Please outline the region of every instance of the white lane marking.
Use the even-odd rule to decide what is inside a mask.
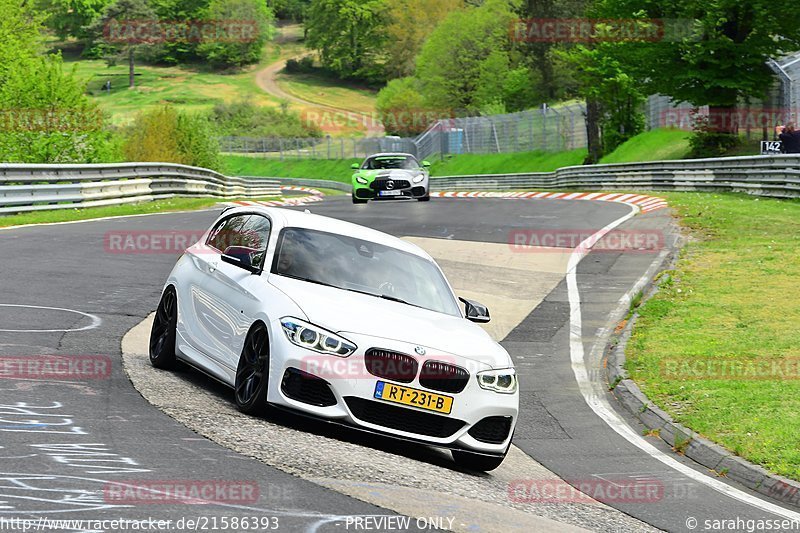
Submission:
[[[0,329],[0,332],[29,333],[60,332],[76,332],[88,330],[96,328],[100,326],[102,322],[101,318],[95,315],[76,310],[63,308],[50,307],[30,305],[10,304],[0,304],[0,307],[29,308],[60,311],[77,314],[81,315],[90,319],[92,324],[79,328],[61,329]]]
[[[604,394],[599,394],[594,391],[585,363],[582,330],[581,300],[577,282],[577,266],[588,252],[588,248],[616,227],[636,215],[639,210],[636,206],[632,206],[631,212],[607,225],[579,244],[571,255],[566,277],[570,310],[570,348],[571,366],[581,393],[588,406],[615,432],[648,455],[689,478],[731,498],[765,511],[792,520],[800,520],[800,514],[754,496],[701,473],[669,456],[646,441],[636,432],[614,411]]]

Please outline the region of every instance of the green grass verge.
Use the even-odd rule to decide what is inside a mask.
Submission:
[[[303,100],[317,104],[369,114],[375,113],[377,91],[356,85],[328,76],[323,73],[290,73],[282,72],[277,79],[278,84],[288,93]]]
[[[586,149],[579,149],[565,152],[528,152],[493,154],[465,154],[452,156],[442,161],[434,161],[431,170],[433,176],[443,176],[477,174],[544,172],[552,171],[564,166],[580,165],[586,156]]]
[[[84,220],[107,217],[192,210],[209,208],[221,202],[228,201],[217,198],[192,198],[176,198],[111,206],[51,210],[0,216],[0,227],[4,227],[29,224],[63,222]],[[258,200],[273,200],[277,198],[258,198]]]
[[[253,176],[298,178],[330,180],[349,183],[352,175],[351,163],[361,163],[362,159],[332,160],[306,159],[287,159],[282,161],[277,159],[230,155],[224,155],[223,160],[223,173],[233,176]]]
[[[800,301],[795,297],[800,269],[800,201],[755,198],[737,194],[671,193],[663,194],[676,209],[692,237],[676,267],[656,295],[639,309],[640,315],[627,348],[627,369],[646,394],[679,422],[745,458],[784,476],[800,480],[800,387],[798,327],[800,320]],[[770,365],[765,379],[731,378],[713,365],[752,365],[760,363],[788,364],[787,379],[776,378]]]
[[[688,139],[691,133],[676,129],[655,129],[640,134],[630,139],[618,147],[611,153],[601,159],[600,163],[620,163],[640,161],[647,161],[668,160],[685,158],[688,154],[690,149]]]

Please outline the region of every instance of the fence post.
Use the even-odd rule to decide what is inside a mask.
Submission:
[[[279,160],[282,161],[284,160],[283,145],[283,138],[279,138]]]

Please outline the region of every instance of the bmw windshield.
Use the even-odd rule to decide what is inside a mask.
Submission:
[[[370,295],[454,316],[461,316],[455,299],[441,272],[434,263],[422,257],[390,247],[342,235],[301,228],[285,228],[282,232],[271,270],[275,274]]]

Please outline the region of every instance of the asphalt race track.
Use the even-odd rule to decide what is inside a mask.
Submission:
[[[551,250],[548,257],[521,259],[503,252],[515,231],[595,232],[631,214],[631,206],[607,202],[560,200],[459,199],[434,198],[430,203],[389,202],[352,206],[349,198],[333,197],[307,207],[314,212],[366,225],[429,246],[457,289],[514,301],[512,312],[490,307],[508,328],[502,331],[502,343],[515,359],[521,383],[521,411],[511,454],[499,469],[486,475],[459,471],[440,450],[411,446],[285,415],[268,420],[243,418],[233,407],[232,393],[196,372],[158,373],[134,355],[123,360],[121,340],[155,310],[163,283],[177,256],[171,253],[110,253],[106,240],[110,231],[205,231],[219,212],[215,210],[0,230],[0,356],[93,356],[111,370],[87,380],[0,379],[0,532],[20,525],[10,519],[171,520],[167,531],[211,530],[348,531],[454,530],[459,531],[653,531],[703,531],[703,520],[798,518],[797,514],[717,476],[710,485],[708,472],[670,450],[657,438],[648,437],[604,388],[601,351],[610,327],[608,316],[661,257],[658,253],[598,250],[585,257],[570,274],[571,249]],[[606,487],[641,479],[652,480],[659,490],[644,497],[607,499],[605,505],[585,497],[532,502],[516,496],[512,489],[534,481],[543,486],[560,478],[579,486]],[[246,487],[250,492],[188,502],[161,501],[155,496],[167,485],[213,480]],[[618,229],[661,232],[668,247],[672,234],[670,212],[664,209],[626,219]],[[470,257],[453,258],[444,241],[475,243],[475,265],[466,268]],[[115,531],[123,528],[87,522],[59,527],[61,531]],[[116,499],[123,488],[151,481],[152,492]],[[231,518],[257,521],[259,527],[231,526]],[[531,274],[519,273],[530,260]]]

